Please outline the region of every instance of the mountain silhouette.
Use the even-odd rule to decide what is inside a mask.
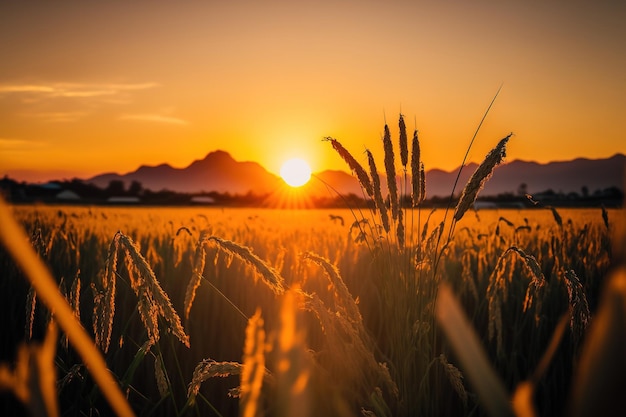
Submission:
[[[515,160],[496,167],[492,176],[486,183],[481,195],[495,195],[505,193],[516,193],[521,184],[525,184],[526,192],[531,194],[549,190],[565,194],[573,192],[581,193],[582,188],[586,187],[589,191],[602,190],[613,187],[623,190],[626,172],[626,156],[622,154],[617,154],[609,158],[596,160],[580,158],[574,160],[541,164],[534,162]],[[449,196],[460,168],[450,172],[433,169],[426,173],[427,196]],[[478,165],[473,163],[464,167],[455,190],[455,195],[459,195]]]
[[[262,166],[255,162],[239,162],[234,160],[231,155],[226,152],[218,150],[210,153],[203,159],[195,161],[185,168],[174,168],[167,164],[163,164],[156,166],[142,166],[135,171],[124,175],[109,173],[96,176],[85,181],[104,188],[113,180],[122,180],[127,187],[132,181],[139,181],[144,188],[156,191],[167,190],[179,192],[192,193],[216,191],[220,193],[243,194],[251,193],[258,194],[266,194],[276,189],[282,183],[281,179],[265,170]]]
[[[218,150],[207,154],[205,158],[193,162],[185,168],[175,168],[167,164],[155,166],[141,166],[137,170],[123,175],[111,173],[96,176],[84,181],[104,188],[113,180],[123,181],[127,188],[132,181],[139,181],[144,188],[154,191],[166,190],[189,193],[209,192],[213,191],[240,195],[251,193],[259,195],[271,193],[285,185],[280,178],[264,169],[259,163],[247,161],[243,162],[237,161],[227,152]],[[560,193],[580,192],[584,186],[589,192],[614,187],[623,190],[626,170],[626,155],[617,154],[609,158],[592,160],[583,158],[567,161],[542,164],[518,160],[503,164],[496,168],[493,175],[487,182],[481,196],[508,193],[516,193],[521,184],[526,184],[525,190],[531,194],[550,189]],[[336,193],[363,195],[355,177],[344,171],[328,170],[317,173],[303,189],[312,195],[336,197]],[[426,171],[426,188],[427,198],[435,196],[444,197],[449,196],[459,172],[458,168],[450,172],[434,169]],[[472,163],[463,167],[454,195],[459,195],[479,164]],[[381,172],[381,185],[385,194],[387,181]],[[397,177],[398,186],[402,189],[402,178]]]

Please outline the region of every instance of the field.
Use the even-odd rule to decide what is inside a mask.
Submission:
[[[548,208],[470,211],[454,222],[451,212],[400,208],[404,228],[386,231],[378,215],[369,210],[283,210],[216,208],[124,208],[13,206],[10,211],[26,231],[35,250],[47,264],[59,288],[104,357],[107,366],[137,415],[482,415],[496,411],[499,389],[506,396],[504,414],[531,415],[519,410],[519,396],[513,411],[507,400],[522,387],[532,386],[532,394],[523,402],[539,415],[572,415],[572,391],[598,381],[579,382],[587,339],[614,258],[613,232],[623,227],[623,211],[598,209],[556,210]],[[8,373],[20,374],[15,364],[19,344],[39,345],[50,331],[51,314],[3,247],[0,251],[0,312],[0,358],[6,389]],[[62,331],[52,344],[58,406],[62,416],[110,415],[112,411],[75,348]],[[26,410],[7,390],[0,397],[2,415],[18,415]],[[472,353],[472,340],[457,343],[449,330],[458,335],[468,330],[478,337],[479,353]],[[460,306],[470,326],[444,313]],[[481,393],[492,369],[495,377],[489,400]],[[33,392],[26,399],[32,410],[41,410]],[[489,366],[471,370],[484,352]],[[573,409],[595,405],[591,395]],[[36,378],[38,367],[30,363],[31,377]],[[610,343],[596,338],[602,347]]]

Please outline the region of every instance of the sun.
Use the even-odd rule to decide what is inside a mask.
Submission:
[[[289,185],[293,187],[299,187],[307,183],[311,176],[311,169],[309,165],[305,160],[298,158],[293,158],[284,162],[280,170],[280,174],[283,180]]]

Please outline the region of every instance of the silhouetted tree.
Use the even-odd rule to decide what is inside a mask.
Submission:
[[[124,194],[125,190],[125,185],[123,181],[121,180],[111,180],[108,185],[105,191],[106,191],[108,195],[119,195]]]
[[[128,193],[133,196],[137,196],[140,195],[143,190],[143,186],[142,186],[141,182],[135,180],[133,181],[132,181],[129,187]]]

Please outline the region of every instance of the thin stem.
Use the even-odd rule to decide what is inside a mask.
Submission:
[[[501,90],[503,85],[501,84],[481,119],[474,133],[465,154],[453,186],[444,215],[443,223],[445,229],[445,222],[453,200],[454,198],[454,193],[469,154],[477,135]],[[435,247],[436,258],[433,271],[433,275],[436,275],[438,267],[443,251],[437,254],[438,251],[442,233],[437,237],[437,243]],[[451,225],[447,240],[449,242],[453,233],[455,222],[453,221]]]

